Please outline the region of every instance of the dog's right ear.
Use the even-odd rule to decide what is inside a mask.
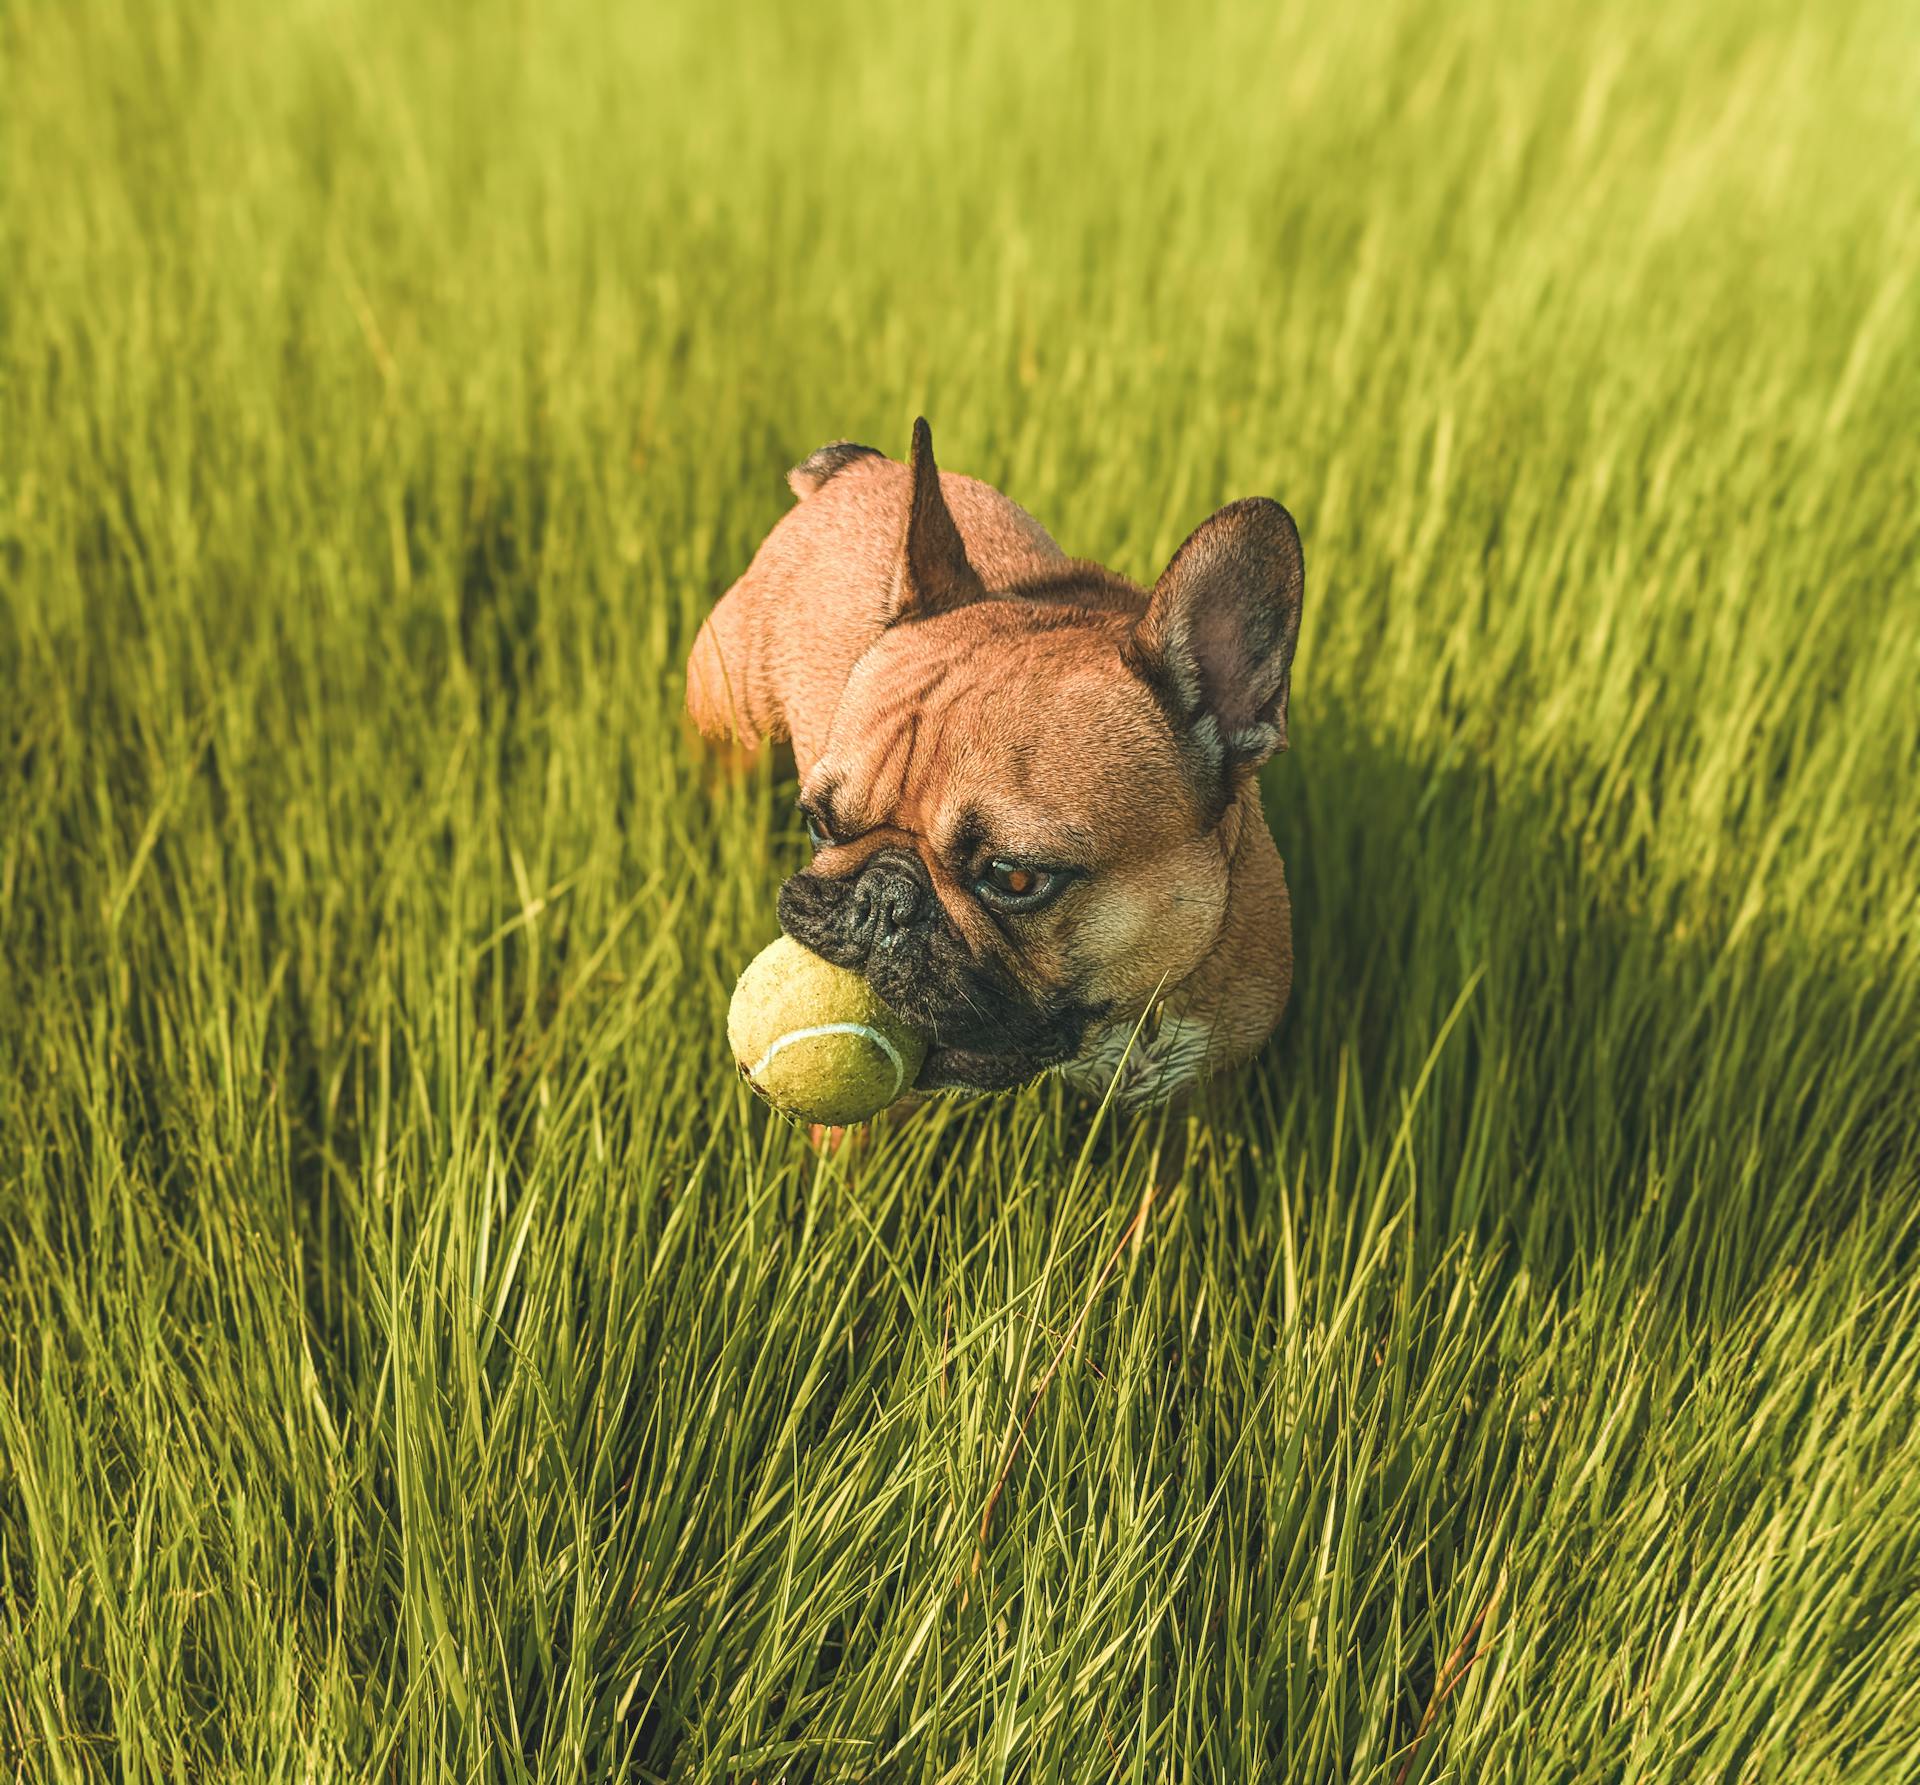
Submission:
[[[965,547],[942,493],[928,422],[922,416],[914,425],[910,463],[912,482],[911,500],[896,576],[891,622],[930,617],[984,597],[985,587],[967,557]]]

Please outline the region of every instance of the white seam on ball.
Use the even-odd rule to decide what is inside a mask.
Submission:
[[[838,1022],[790,1031],[776,1038],[750,1071],[749,1076],[756,1081],[762,1077],[768,1066],[778,1053],[791,1044],[808,1039],[843,1034],[865,1037],[880,1048],[892,1064],[895,1074],[894,1098],[898,1096],[904,1087],[906,1072],[905,1063],[899,1051],[884,1034],[868,1025],[855,1022]]]

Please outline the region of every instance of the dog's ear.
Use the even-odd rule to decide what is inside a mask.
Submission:
[[[910,464],[912,480],[911,500],[897,574],[893,621],[929,617],[981,598],[985,588],[967,557],[965,546],[943,496],[927,421],[922,416],[914,425]]]
[[[1131,665],[1153,685],[1164,706],[1222,772],[1259,764],[1286,745],[1290,675],[1299,626],[1305,569],[1298,532],[1285,507],[1263,497],[1234,502],[1207,519],[1180,547],[1153,588],[1148,609],[1133,631],[1127,654]]]

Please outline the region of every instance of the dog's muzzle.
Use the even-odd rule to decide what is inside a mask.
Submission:
[[[875,949],[892,950],[920,922],[929,908],[932,892],[917,864],[911,867],[894,857],[877,857],[861,874],[846,905],[842,930],[849,948],[867,960]]]

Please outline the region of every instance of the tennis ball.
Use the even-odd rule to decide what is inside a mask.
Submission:
[[[831,964],[784,935],[759,954],[741,975],[728,1012],[728,1039],[743,1077],[772,1106],[802,1121],[837,1126],[862,1122],[881,1111],[914,1084],[926,1054],[927,1040],[890,1012],[860,975]]]

